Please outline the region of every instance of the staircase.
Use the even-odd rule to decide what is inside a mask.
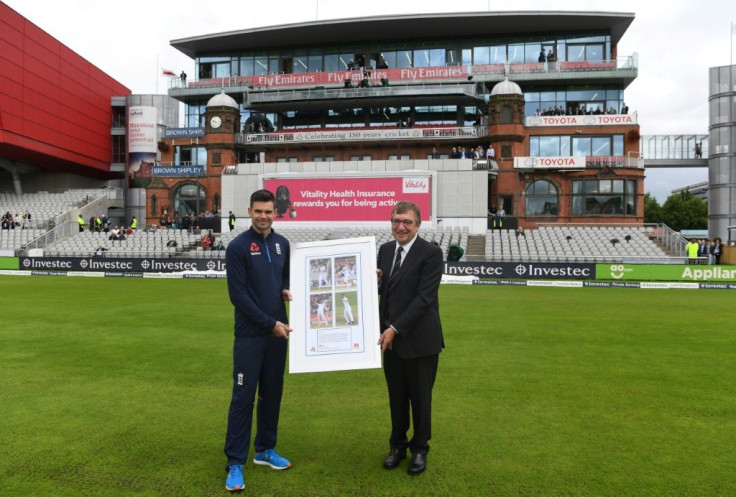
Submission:
[[[485,235],[470,235],[468,238],[467,250],[466,251],[465,256],[468,262],[485,262]]]

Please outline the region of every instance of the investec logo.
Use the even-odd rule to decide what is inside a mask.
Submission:
[[[429,189],[429,182],[427,178],[403,178],[403,193],[428,193]]]

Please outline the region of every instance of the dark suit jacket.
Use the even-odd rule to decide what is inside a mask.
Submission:
[[[379,308],[382,331],[391,324],[399,331],[392,344],[393,351],[401,358],[408,359],[438,354],[444,346],[438,300],[438,291],[443,271],[443,257],[441,249],[418,236],[407,254],[398,272],[392,278],[390,275],[395,255],[396,241],[384,243],[379,249],[377,265],[384,275],[379,287],[380,303]]]

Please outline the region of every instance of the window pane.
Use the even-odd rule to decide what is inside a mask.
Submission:
[[[560,147],[559,145],[560,141],[559,136],[540,136],[539,142],[540,144],[540,157],[555,157],[560,155]]]
[[[603,55],[604,50],[603,45],[586,45],[586,60],[595,62],[596,61],[601,61],[606,59]]]
[[[624,155],[624,139],[623,135],[613,135],[613,155],[620,155],[618,156]]]
[[[587,156],[591,155],[591,139],[588,137],[574,137],[572,141],[572,156]]]
[[[249,77],[254,75],[254,61],[253,57],[247,57],[241,59],[240,64],[240,75]]]
[[[490,48],[486,46],[487,47],[475,47],[473,50],[473,61],[474,65],[490,64]]]
[[[396,61],[396,68],[408,68],[412,67],[412,52],[409,50],[401,50],[397,52]]]
[[[610,144],[610,137],[592,137],[592,156],[606,156],[611,155]]]
[[[445,53],[444,49],[431,49],[430,52],[430,65],[436,67],[445,66]]]
[[[506,45],[499,45],[490,47],[490,64],[500,64],[505,63],[506,59]]]
[[[524,62],[524,44],[509,44],[508,49],[508,56],[509,62],[513,63]]]
[[[430,63],[429,49],[420,49],[414,51],[414,67],[429,67]]]

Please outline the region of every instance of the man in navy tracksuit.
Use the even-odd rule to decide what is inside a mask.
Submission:
[[[292,464],[275,451],[280,406],[289,334],[292,330],[287,321],[285,301],[292,299],[289,289],[289,263],[290,249],[288,240],[271,229],[276,214],[274,194],[264,189],[252,193],[248,212],[252,222],[249,230],[239,235],[229,243],[226,253],[227,280],[230,299],[234,306],[233,390],[228,419],[225,453],[228,457],[226,487],[230,491],[240,491],[244,489],[243,466],[247,459],[250,443],[254,399],[257,391],[258,397],[254,463],[269,466],[274,469],[288,469]]]

